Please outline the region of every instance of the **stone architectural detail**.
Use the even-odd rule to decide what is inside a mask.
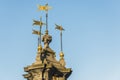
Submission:
[[[34,34],[36,34],[40,36],[39,39],[40,39],[40,43],[38,43],[38,45],[37,54],[35,62],[34,61],[31,65],[24,67],[24,71],[27,73],[23,75],[25,79],[26,78],[28,80],[67,80],[68,76],[69,77],[72,72],[71,68],[66,68],[65,66],[66,64],[64,59],[64,55],[62,51],[60,53],[60,59],[61,60],[57,61],[55,55],[57,54],[50,48],[49,44],[50,44],[52,40],[52,36],[48,34],[48,30],[46,28],[46,31],[41,40],[41,34],[39,33],[42,33],[34,30]],[[34,25],[39,25],[39,21],[34,21]],[[44,44],[43,48],[42,49],[41,41],[42,40]],[[46,6],[42,6],[44,7],[48,7],[48,3]],[[42,9],[41,7],[40,9]],[[41,27],[41,25],[39,26]],[[40,29],[41,32],[41,28]],[[58,27],[59,29],[59,26]],[[62,29],[61,30],[62,32]]]

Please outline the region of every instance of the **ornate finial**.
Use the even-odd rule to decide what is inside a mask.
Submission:
[[[66,63],[64,59],[64,54],[61,50],[60,55],[60,60],[59,61],[61,65],[65,67]]]
[[[40,56],[42,52],[42,46],[40,45],[38,45],[37,51],[36,62],[33,64],[38,64],[42,63],[41,58],[40,60]]]
[[[40,44],[38,47],[38,52],[41,52],[42,50],[42,46]]]
[[[60,52],[60,57],[61,59],[64,58],[64,53],[62,52]]]

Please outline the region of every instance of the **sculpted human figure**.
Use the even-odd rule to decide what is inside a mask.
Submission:
[[[47,33],[43,36],[42,40],[44,43],[44,49],[48,48],[49,46],[49,44],[52,40],[52,36],[48,35],[48,31],[45,32]]]

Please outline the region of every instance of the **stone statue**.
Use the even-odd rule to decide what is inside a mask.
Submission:
[[[46,33],[43,37],[42,40],[44,43],[44,49],[48,48],[49,46],[49,44],[52,40],[52,36],[49,35],[47,30]]]

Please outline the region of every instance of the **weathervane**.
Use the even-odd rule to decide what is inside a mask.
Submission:
[[[41,45],[41,34],[42,36],[41,30],[43,25],[44,25],[46,24],[42,22],[42,17],[40,17],[40,21],[34,20],[33,21],[33,25],[36,25],[40,27],[40,30],[39,31],[35,30],[33,30],[33,34],[37,34],[38,36],[38,46]]]
[[[42,11],[40,10],[42,10],[46,12],[46,31],[48,31],[48,10],[49,10],[53,7],[48,6],[48,4],[44,5],[46,6],[38,5],[38,10]]]
[[[60,37],[61,49],[61,53],[63,51],[62,42],[62,31],[64,30],[63,27],[56,24],[55,23],[56,27],[54,28],[60,30]]]
[[[56,24],[54,25],[56,25],[55,29],[58,29],[60,32],[60,41],[61,47],[60,58],[59,62],[60,62],[62,66],[65,66],[66,64],[64,60],[64,56],[62,44],[62,31],[64,30],[63,27]]]

